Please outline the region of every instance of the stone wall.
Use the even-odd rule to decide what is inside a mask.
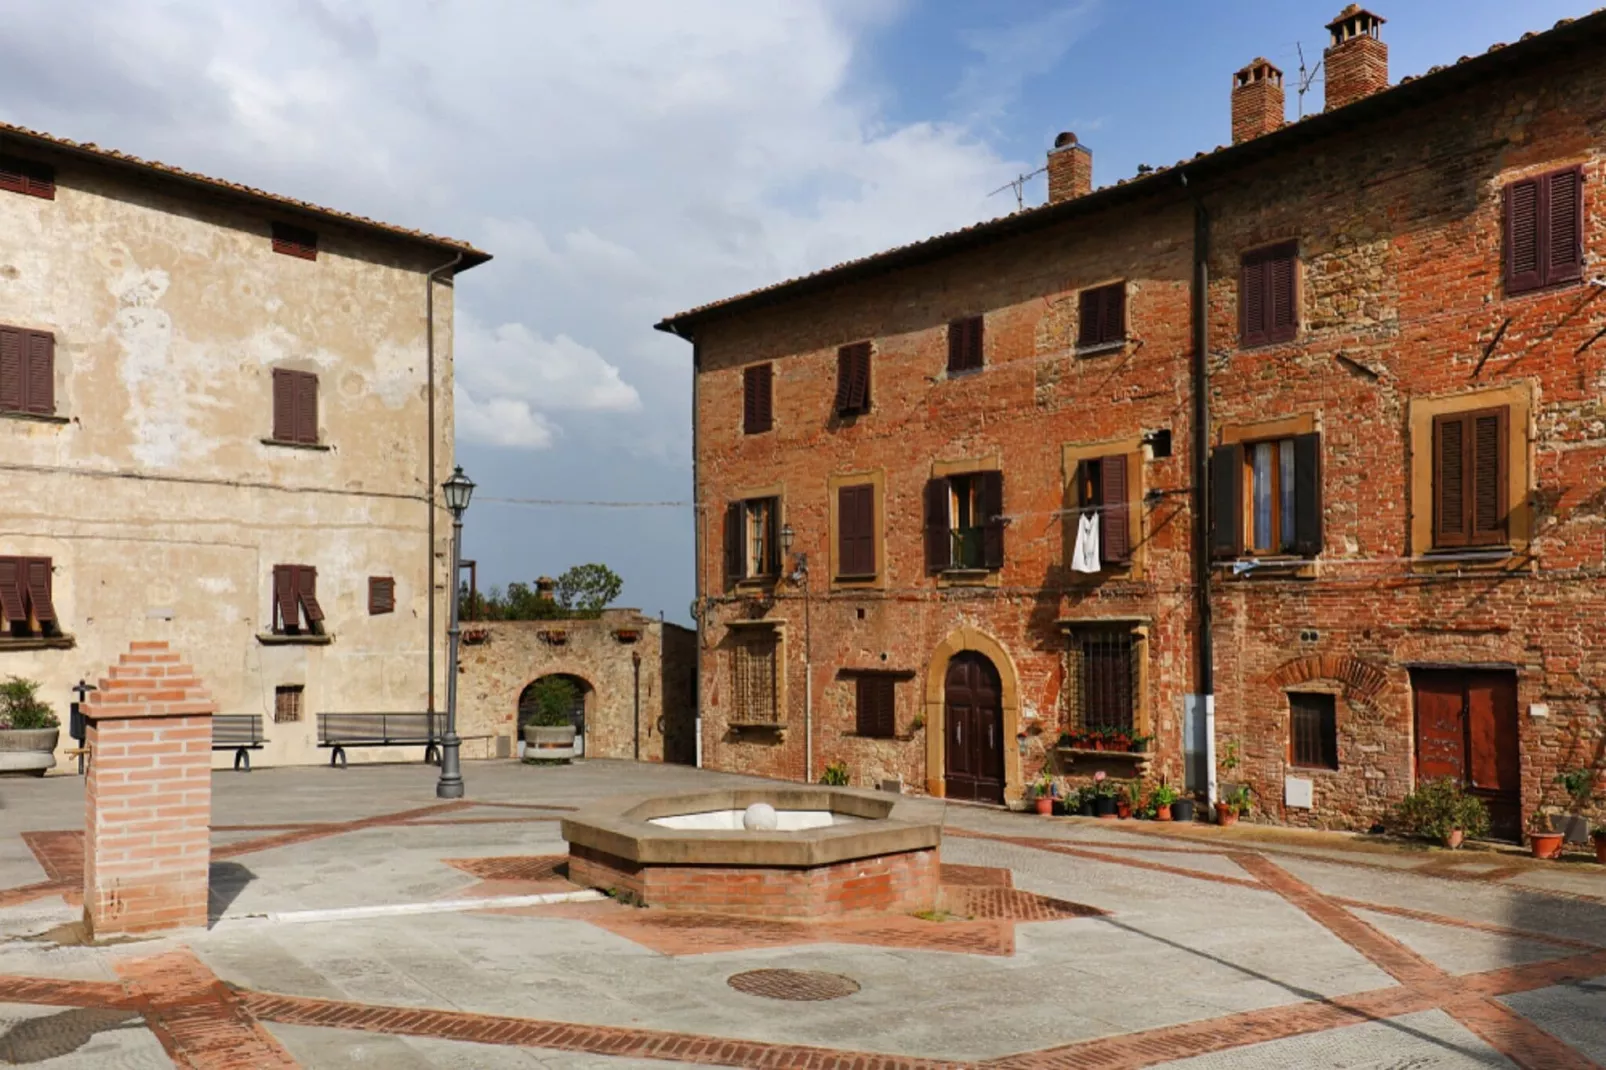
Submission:
[[[505,738],[504,749],[516,748],[518,703],[522,691],[538,678],[556,673],[576,677],[586,682],[585,749],[586,756],[631,759],[639,754],[640,760],[691,763],[695,753],[695,636],[686,629],[627,609],[605,610],[600,619],[482,622],[464,622],[459,683],[459,732]]]

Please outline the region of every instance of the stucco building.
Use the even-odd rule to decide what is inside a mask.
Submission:
[[[490,258],[470,245],[380,223],[19,128],[0,125],[0,491],[7,510],[0,542],[0,601],[6,620],[0,674],[35,678],[63,721],[77,679],[95,680],[133,640],[167,640],[189,658],[224,712],[262,714],[266,725],[265,763],[316,761],[315,713],[424,710],[442,702],[449,527],[436,490],[452,467],[452,322],[454,277]]]
[[[1228,753],[1240,763],[1221,776],[1251,785],[1260,819],[1365,828],[1423,777],[1459,776],[1485,798],[1506,837],[1542,804],[1561,804],[1555,773],[1602,763],[1606,425],[1605,207],[1600,199],[1606,126],[1606,15],[1595,14],[1390,86],[1382,18],[1351,5],[1328,28],[1325,111],[1288,124],[1280,71],[1256,59],[1220,85],[1235,144],[1094,190],[1092,151],[1066,133],[1048,155],[1049,204],[673,316],[658,325],[694,343],[703,757],[713,767],[811,779],[839,760],[859,785],[892,778],[939,796],[1015,801],[1039,769],[1166,777],[1206,792]],[[1148,754],[1127,757],[1056,746],[1063,732],[1153,738]]]

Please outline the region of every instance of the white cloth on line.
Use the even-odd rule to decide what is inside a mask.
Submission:
[[[1072,557],[1072,568],[1076,571],[1086,573],[1097,573],[1100,569],[1099,523],[1096,513],[1086,512],[1079,518],[1077,535]]]

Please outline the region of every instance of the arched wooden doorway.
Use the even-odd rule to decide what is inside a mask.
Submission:
[[[984,655],[975,651],[961,651],[949,661],[944,683],[944,774],[947,798],[1003,803],[1005,782],[1002,684],[997,667]]]

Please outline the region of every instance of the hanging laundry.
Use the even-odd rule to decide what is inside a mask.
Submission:
[[[1096,573],[1100,570],[1099,523],[1095,511],[1083,512],[1079,520],[1077,535],[1072,557],[1072,568],[1076,571],[1086,573]]]

